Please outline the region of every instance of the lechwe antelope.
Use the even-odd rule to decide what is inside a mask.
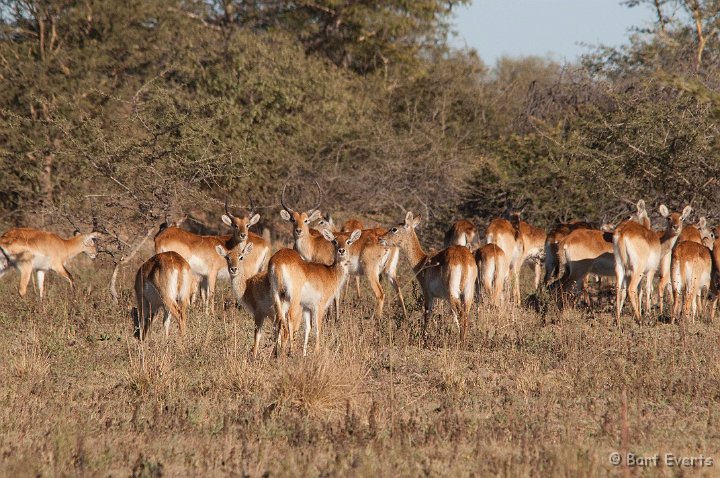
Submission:
[[[616,284],[616,321],[619,327],[621,313],[626,294],[629,294],[634,317],[639,322],[641,318],[641,312],[638,294],[638,287],[643,276],[646,276],[646,310],[650,309],[650,298],[653,286],[652,281],[659,266],[661,258],[673,248],[683,228],[683,222],[693,210],[689,205],[684,208],[682,214],[671,213],[663,203],[659,209],[661,215],[666,218],[666,227],[661,236],[645,226],[631,220],[626,221],[617,227],[613,236],[613,244],[615,260]]]
[[[82,252],[94,259],[97,254],[95,239],[98,233],[78,234],[71,238],[64,239],[51,232],[30,228],[16,228],[7,231],[0,238],[0,250],[7,263],[6,267],[0,270],[0,277],[12,267],[16,268],[20,273],[19,295],[25,297],[32,272],[35,271],[40,299],[44,297],[44,279],[47,271],[54,271],[59,275],[65,278],[74,289],[74,282],[72,276],[66,267],[68,261]]]
[[[480,286],[481,284],[486,294],[490,296],[491,303],[495,306],[503,305],[504,301],[504,281],[508,274],[509,264],[506,256],[501,248],[495,244],[486,244],[475,250],[474,255],[478,269],[478,301]]]
[[[452,245],[471,247],[474,243],[477,235],[476,228],[472,222],[463,219],[455,222],[447,232],[445,233],[443,247],[446,248]]]
[[[544,281],[545,285],[550,285],[550,283],[558,278],[562,272],[560,268],[559,260],[558,256],[559,244],[563,239],[573,231],[577,229],[595,229],[594,225],[590,223],[582,221],[572,221],[571,223],[559,224],[555,226],[548,232],[544,247],[545,252],[544,254],[545,276]]]
[[[292,352],[294,331],[299,330],[301,315],[305,320],[305,333],[303,345],[303,355],[307,355],[307,346],[311,325],[314,325],[316,337],[315,350],[319,350],[323,318],[331,300],[339,293],[348,275],[350,260],[348,249],[361,235],[361,230],[356,230],[351,233],[336,236],[326,229],[322,234],[326,240],[334,246],[335,259],[332,265],[304,261],[298,252],[290,249],[282,249],[273,255],[269,264],[269,275],[275,310],[280,326],[276,351],[281,349],[283,334],[287,337],[289,344],[289,352]]]
[[[688,225],[684,226],[676,242],[678,244],[684,241],[690,241],[700,244],[709,245],[708,242],[712,242],[713,233],[709,227],[705,218],[701,217],[696,225]],[[658,293],[659,313],[663,315],[664,307],[664,299],[667,288],[671,287],[671,268],[672,254],[669,250],[661,259],[658,273],[659,277],[658,288]],[[660,236],[663,232],[656,232]]]
[[[271,247],[269,242],[262,237],[250,231],[249,228],[257,223],[261,216],[255,212],[254,203],[250,197],[250,208],[247,215],[234,215],[228,207],[227,201],[225,201],[225,210],[226,214],[222,216],[222,222],[232,228],[233,232],[233,236],[237,244],[246,242],[253,244],[252,251],[244,260],[242,264],[246,271],[247,276],[252,276],[265,269],[266,262],[269,258]]]
[[[524,253],[523,248],[523,243],[519,236],[519,232],[511,222],[505,219],[498,218],[489,223],[486,233],[486,244],[497,244],[504,252],[509,264],[509,272],[512,277],[512,286],[513,298],[516,304],[520,304],[519,276],[522,257]]]
[[[560,267],[565,269],[563,277],[559,280],[565,292],[571,286],[575,293],[582,292],[586,302],[590,307],[591,303],[587,287],[587,278],[590,273],[605,277],[613,277],[615,273],[612,234],[601,230],[581,228],[572,231],[559,242],[557,255]]]
[[[539,287],[544,260],[545,248],[545,244],[547,236],[545,230],[531,225],[525,221],[520,220],[520,212],[514,212],[511,216],[511,221],[517,230],[517,236],[522,244],[522,253],[518,267],[518,270],[523,264],[527,264],[534,272],[534,287],[535,291]]]
[[[424,312],[423,335],[426,336],[428,322],[433,310],[435,298],[445,299],[450,302],[455,322],[460,330],[461,341],[465,341],[468,325],[468,317],[472,306],[478,273],[477,266],[472,253],[465,246],[451,246],[431,256],[425,253],[420,244],[415,231],[421,217],[415,218],[411,212],[407,212],[404,222],[392,228],[378,239],[381,245],[399,247],[405,253],[422,288],[424,300]]]
[[[712,261],[710,250],[703,245],[692,241],[677,242],[671,253],[672,259],[671,271],[674,306],[673,317],[673,324],[676,319],[686,320],[692,310],[692,320],[694,324],[697,313],[698,297],[709,290],[711,283]],[[682,308],[682,317],[680,314]]]
[[[348,252],[350,259],[350,274],[354,276],[364,275],[368,280],[376,299],[374,317],[378,318],[382,317],[384,308],[385,294],[379,279],[381,274],[385,275],[397,294],[405,317],[407,316],[404,300],[396,277],[396,273],[399,254],[397,248],[386,248],[378,244],[379,228],[362,230],[360,238],[353,243]],[[300,212],[293,209],[285,202],[285,187],[281,196],[281,204],[283,208],[280,212],[282,218],[293,224],[294,248],[306,261],[330,265],[335,261],[335,250],[332,243],[328,242],[323,235],[325,231],[333,233],[327,225],[317,236],[310,228],[310,224],[321,214],[316,210],[320,203],[319,199],[316,207],[305,212]],[[339,317],[339,297],[336,309],[336,317]],[[316,184],[321,198],[320,186]]]
[[[196,279],[188,262],[178,253],[170,251],[154,255],[139,268],[135,280],[136,307],[132,308],[132,316],[135,328],[135,336],[142,340],[147,337],[154,317],[160,309],[164,309],[164,316],[163,321],[166,338],[169,334],[171,316],[175,317],[178,322],[181,335],[185,335],[187,311],[191,296],[196,287]]]
[[[267,270],[248,277],[248,270],[244,265],[244,261],[248,258],[254,247],[253,243],[248,242],[247,244],[239,244],[229,250],[220,245],[215,246],[217,253],[226,259],[228,270],[231,280],[233,294],[237,302],[254,318],[255,326],[253,350],[253,357],[256,359],[261,338],[265,319],[274,315],[274,304],[269,275]]]
[[[229,279],[225,260],[217,254],[216,246],[220,245],[228,249],[237,245],[233,235],[213,236],[205,236],[197,235],[174,226],[170,227],[160,226],[160,231],[155,237],[155,252],[159,253],[173,251],[177,253],[187,261],[195,274],[200,277],[199,287],[206,313],[213,305],[213,297],[217,279]]]

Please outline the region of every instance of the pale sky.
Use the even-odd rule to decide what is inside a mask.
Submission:
[[[470,47],[475,49],[486,64],[493,65],[500,56],[548,55],[558,61],[573,61],[580,55],[589,51],[583,44],[618,46],[626,41],[630,26],[648,26],[653,18],[653,12],[645,6],[630,8],[620,5],[620,0],[473,0],[470,6],[458,9],[455,13],[455,29],[459,34],[450,41],[457,47]]]

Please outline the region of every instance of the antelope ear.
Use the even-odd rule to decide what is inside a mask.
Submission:
[[[328,241],[332,242],[335,238],[334,234],[332,232],[327,229],[323,229],[322,232],[323,237]]]
[[[248,227],[249,227],[256,224],[260,219],[260,215],[259,214],[255,214],[255,215],[251,217],[248,223]]]
[[[243,255],[247,255],[248,254],[252,251],[253,247],[253,243],[252,242],[248,242],[245,246],[243,251]]]
[[[413,229],[417,227],[419,224],[421,220],[421,216],[419,215],[413,220],[412,225],[412,227]]]
[[[413,220],[413,213],[410,211],[409,210],[406,214],[405,219],[405,225],[406,229],[410,225]]]
[[[704,229],[706,226],[707,225],[707,221],[705,217],[701,217],[698,222],[698,225],[700,229]]]
[[[221,220],[222,218],[222,222],[228,226],[232,227],[233,224],[231,218],[227,215],[223,214]]]
[[[218,254],[223,257],[227,257],[228,253],[227,251],[222,245],[218,244],[217,244],[215,249]]]
[[[681,215],[681,220],[684,221],[691,214],[692,210],[691,206],[689,205],[687,205],[683,210],[682,217]]]
[[[640,199],[637,203],[636,205],[638,214],[640,214],[646,211],[646,207],[645,202],[643,199]]]
[[[659,208],[659,210],[660,214],[664,217],[668,217],[670,214],[670,213],[667,207],[663,204],[661,204]]]
[[[282,209],[281,208],[280,213],[281,218],[287,221],[291,221],[291,216],[289,212],[284,209]]]
[[[314,221],[318,219],[322,216],[320,211],[319,210],[315,210],[309,217],[309,221]]]
[[[346,243],[348,245],[356,241],[360,238],[361,234],[361,230],[357,229],[355,230],[354,230]]]

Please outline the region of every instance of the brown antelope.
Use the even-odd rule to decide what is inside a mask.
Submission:
[[[711,282],[712,262],[710,250],[703,245],[693,241],[683,241],[677,243],[672,250],[672,264],[671,269],[674,306],[673,317],[673,324],[676,319],[686,320],[692,310],[692,322],[694,323],[697,312],[698,297],[709,290]],[[682,308],[682,316],[680,314]]]
[[[495,244],[485,244],[476,250],[474,254],[478,269],[478,287],[481,283],[486,294],[490,296],[491,302],[495,307],[504,304],[504,282],[508,274],[509,264],[503,250]]]
[[[7,266],[0,270],[0,278],[12,266],[20,272],[19,295],[24,298],[33,271],[35,271],[40,299],[44,297],[44,279],[47,271],[54,271],[68,281],[73,289],[74,283],[72,276],[65,266],[68,261],[82,252],[94,259],[97,254],[95,239],[98,233],[78,234],[71,238],[64,239],[53,233],[32,228],[16,228],[7,231],[0,238],[0,249],[7,262]]]
[[[178,322],[181,335],[185,335],[187,311],[191,296],[196,287],[196,279],[188,262],[179,254],[173,251],[155,254],[138,269],[135,280],[136,307],[131,310],[135,328],[135,336],[144,341],[148,334],[154,317],[160,309],[164,308],[164,316],[163,321],[166,338],[169,334],[171,316],[175,317]]]
[[[266,262],[269,258],[271,248],[269,242],[260,236],[250,231],[249,228],[257,223],[261,216],[255,212],[254,203],[250,197],[250,209],[247,215],[233,215],[229,209],[227,201],[225,201],[225,210],[226,214],[221,217],[223,223],[232,228],[235,241],[237,244],[247,242],[253,244],[252,253],[243,260],[243,267],[247,269],[245,272],[246,276],[250,277],[265,269]]]
[[[234,235],[212,236],[200,236],[176,227],[167,227],[163,225],[155,238],[155,253],[174,251],[181,255],[190,265],[194,273],[200,277],[200,290],[206,313],[213,305],[213,297],[217,279],[229,279],[225,260],[217,254],[216,246],[220,245],[229,250],[236,245]]]
[[[539,286],[544,261],[545,245],[547,235],[545,230],[533,226],[526,222],[521,220],[519,212],[514,212],[511,216],[511,222],[518,231],[517,235],[522,244],[522,253],[518,267],[519,269],[523,264],[527,264],[534,272],[534,289],[536,290]]]
[[[445,233],[443,247],[446,248],[452,245],[471,247],[474,243],[477,235],[476,228],[472,222],[465,220],[459,220],[454,223],[449,230]]]
[[[351,232],[357,229],[364,230],[365,228],[363,224],[363,223],[356,219],[349,219],[344,222],[341,228],[341,232]]]
[[[254,318],[255,326],[253,349],[253,358],[257,357],[258,350],[261,339],[265,319],[273,316],[274,310],[274,304],[269,275],[267,270],[248,277],[248,270],[244,265],[244,261],[248,260],[254,246],[252,242],[245,244],[239,244],[229,250],[220,245],[215,246],[217,253],[226,259],[228,270],[231,280],[233,294],[238,304],[242,306]]]
[[[605,277],[613,277],[615,273],[612,234],[601,230],[584,228],[580,228],[572,231],[558,243],[558,258],[561,268],[565,268],[565,273],[560,281],[564,291],[573,286],[575,293],[582,292],[586,302],[590,307],[591,303],[587,287],[587,278],[590,273]]]
[[[688,225],[684,226],[676,242],[678,244],[684,241],[689,241],[708,246],[712,241],[713,234],[708,226],[705,218],[701,217],[696,225]],[[659,278],[658,287],[658,293],[659,313],[663,315],[664,307],[664,298],[666,290],[671,287],[671,268],[672,254],[670,251],[661,258],[660,267],[658,271]],[[661,235],[662,231],[655,234]],[[671,295],[674,299],[675,294]]]
[[[431,256],[425,253],[420,244],[415,230],[421,218],[413,216],[412,212],[407,212],[404,222],[392,228],[378,239],[381,245],[398,247],[403,250],[410,263],[423,291],[424,305],[423,335],[426,336],[428,322],[433,310],[435,298],[445,299],[450,302],[456,326],[460,329],[461,342],[465,340],[468,326],[468,316],[472,306],[478,273],[476,263],[472,254],[465,246],[451,246]]]
[[[670,212],[664,204],[659,209],[662,216],[666,218],[667,226],[662,234],[656,233],[647,227],[631,220],[624,222],[616,228],[613,237],[616,279],[616,320],[619,327],[621,312],[626,294],[629,294],[634,317],[639,322],[641,318],[641,312],[638,294],[638,287],[642,277],[646,275],[646,310],[650,309],[650,298],[653,286],[652,282],[661,260],[665,254],[672,250],[683,227],[683,221],[688,217],[692,210],[691,206],[686,206],[681,214]]]
[[[577,229],[595,229],[594,225],[590,223],[582,221],[571,221],[573,222],[557,225],[548,232],[544,247],[545,253],[545,274],[544,283],[547,285],[559,278],[562,271],[560,267],[558,255],[559,244],[568,234]]]
[[[361,230],[356,230],[349,234],[334,236],[329,230],[323,230],[323,237],[335,247],[335,262],[331,265],[305,261],[297,251],[283,248],[272,256],[269,265],[269,275],[275,311],[280,327],[277,350],[281,348],[283,334],[287,337],[290,352],[292,352],[294,331],[299,330],[301,317],[305,318],[305,333],[303,345],[303,355],[307,355],[307,346],[311,325],[314,325],[316,337],[315,350],[319,350],[323,318],[331,300],[337,296],[347,277],[350,263],[348,248],[361,236]]]
[[[523,243],[519,236],[518,231],[511,222],[505,219],[498,218],[491,221],[487,228],[486,237],[486,244],[497,244],[504,252],[509,263],[509,271],[512,278],[512,284],[513,298],[516,304],[520,304],[519,275],[522,257],[524,253],[523,248]]]
[[[711,277],[711,285],[710,283],[711,292],[714,297],[711,303],[710,317],[711,323],[714,319],[720,294],[720,226],[717,226],[713,232],[714,237],[715,237],[710,249],[711,251],[712,266]]]
[[[350,274],[354,276],[364,275],[367,279],[376,298],[374,317],[381,318],[384,309],[385,293],[379,280],[380,274],[384,274],[396,292],[403,310],[403,315],[407,317],[406,309],[396,274],[399,253],[396,248],[386,248],[378,244],[377,238],[384,230],[377,228],[363,230],[359,240],[354,241],[348,251],[350,258]],[[298,212],[287,205],[284,195],[285,188],[281,197],[281,202],[283,209],[280,213],[282,218],[291,222],[294,226],[295,250],[307,261],[330,265],[335,261],[335,251],[332,243],[328,242],[323,235],[325,231],[333,233],[327,225],[322,230],[322,234],[315,236],[309,226],[319,215],[317,208],[320,204],[319,200],[316,207],[306,212]],[[339,315],[339,305],[336,309],[336,319]],[[342,232],[337,235],[347,234],[347,232]],[[321,195],[320,187],[316,184]]]

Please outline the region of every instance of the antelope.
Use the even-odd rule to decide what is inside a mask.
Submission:
[[[711,322],[714,321],[718,301],[720,294],[720,225],[714,229],[714,236],[715,238],[710,248],[711,252],[712,265],[711,278],[711,292],[714,297],[711,303],[711,307],[710,318]]]
[[[617,227],[613,236],[613,244],[615,260],[616,284],[616,323],[620,326],[620,317],[625,297],[628,292],[634,316],[637,321],[641,321],[641,313],[638,295],[638,287],[643,275],[646,275],[646,309],[649,310],[653,278],[660,264],[661,258],[672,249],[683,228],[683,222],[693,210],[689,205],[684,208],[682,214],[671,213],[663,203],[659,209],[661,215],[666,218],[667,223],[665,231],[661,234],[656,233],[647,227],[634,221],[626,221]]]
[[[547,236],[545,230],[533,226],[526,222],[521,220],[519,211],[511,214],[511,221],[515,226],[518,232],[518,236],[522,244],[522,254],[519,260],[518,270],[523,264],[527,264],[534,272],[534,288],[536,291],[539,286],[544,258],[545,249],[544,249]]]
[[[449,230],[445,233],[443,247],[446,248],[452,245],[456,245],[469,247],[474,243],[476,236],[476,228],[472,222],[465,220],[460,220],[455,222]]]
[[[710,241],[711,244],[713,234],[708,226],[705,218],[701,217],[696,225],[690,225],[684,226],[676,242],[678,244],[684,241],[689,241],[708,246]],[[658,295],[659,309],[659,313],[662,314],[664,310],[664,296],[667,288],[671,286],[671,267],[672,255],[669,251],[661,259],[659,271]],[[674,300],[675,294],[672,295]]]
[[[214,294],[217,279],[228,279],[226,261],[217,254],[216,246],[220,245],[227,249],[234,247],[236,243],[234,235],[212,236],[203,236],[194,234],[174,226],[168,227],[163,224],[155,238],[155,253],[174,251],[181,255],[189,264],[194,274],[200,277],[200,290],[206,313],[213,304],[212,298]]]
[[[33,271],[35,271],[40,299],[44,297],[44,281],[46,272],[53,271],[67,280],[74,290],[74,279],[66,267],[68,261],[82,252],[94,260],[97,255],[95,240],[98,234],[94,232],[87,234],[77,234],[72,238],[64,239],[54,233],[32,228],[15,228],[7,231],[0,238],[0,250],[7,263],[6,267],[0,270],[0,277],[12,266],[20,272],[19,295],[24,298]]]
[[[316,337],[315,350],[319,351],[323,317],[331,301],[336,296],[346,280],[350,263],[348,248],[361,237],[361,230],[356,230],[349,234],[335,236],[331,231],[323,230],[323,237],[334,246],[335,259],[332,265],[305,261],[297,251],[283,248],[272,256],[268,270],[275,312],[281,329],[278,337],[277,352],[281,348],[283,334],[287,337],[289,344],[289,353],[292,353],[294,331],[299,330],[301,316],[305,317],[305,332],[303,346],[303,356],[307,355],[307,346],[311,325],[314,324]]]
[[[701,293],[710,289],[712,266],[711,254],[708,248],[703,245],[693,241],[681,241],[672,250],[672,265],[671,269],[674,306],[672,323],[681,318],[685,320],[692,309],[692,320],[694,324],[697,313],[697,298]],[[682,308],[682,317],[680,314]]]
[[[504,296],[503,291],[505,278],[507,277],[509,266],[507,258],[503,250],[495,244],[486,244],[474,251],[474,255],[478,269],[478,297],[481,283],[486,293],[490,296],[491,302],[494,306],[498,306],[504,303]]]
[[[519,273],[521,264],[521,260],[524,253],[523,248],[523,242],[519,236],[518,231],[511,222],[505,219],[498,218],[493,220],[488,226],[486,234],[486,244],[497,244],[504,252],[509,263],[509,272],[511,273],[513,282],[512,284],[513,298],[516,304],[520,304]]]
[[[612,233],[594,229],[580,228],[574,230],[562,239],[558,245],[558,258],[561,265],[567,270],[561,280],[563,289],[567,290],[571,285],[576,293],[582,291],[587,304],[591,305],[590,297],[587,288],[587,275],[593,273],[599,276],[613,277],[615,273]]]
[[[544,246],[545,255],[545,276],[544,281],[547,286],[559,277],[561,269],[558,256],[559,244],[561,240],[573,231],[577,229],[595,229],[594,225],[590,223],[581,221],[571,221],[573,222],[557,225],[548,232]]]
[[[352,231],[357,229],[364,230],[365,228],[363,224],[363,223],[356,219],[349,219],[344,222],[341,229],[341,232],[352,232]]]
[[[426,336],[428,322],[433,310],[435,298],[445,299],[449,301],[452,309],[455,323],[460,330],[461,341],[465,341],[468,325],[468,317],[473,301],[478,272],[476,263],[471,252],[465,246],[451,246],[431,256],[425,253],[421,246],[415,231],[420,219],[408,211],[403,222],[392,228],[379,238],[380,245],[398,247],[404,251],[422,288],[424,300],[424,312],[423,335]]]
[[[154,317],[160,308],[164,308],[164,315],[163,322],[165,330],[165,337],[169,337],[169,332],[171,316],[175,317],[178,322],[181,335],[185,335],[187,311],[191,296],[196,287],[196,279],[189,263],[179,254],[173,251],[157,253],[143,264],[136,273],[135,284],[136,305],[131,312],[135,328],[135,336],[143,341],[147,336]]]
[[[244,267],[244,263],[249,257],[254,247],[253,243],[249,242],[245,244],[239,244],[227,251],[221,244],[216,246],[217,253],[226,260],[231,282],[233,294],[238,304],[254,317],[255,327],[253,349],[253,358],[257,358],[258,349],[262,336],[264,322],[266,318],[273,316],[274,304],[269,274],[265,271],[249,276],[248,268]]]
[[[252,252],[243,262],[243,267],[247,269],[245,272],[248,277],[256,274],[265,269],[266,262],[269,258],[271,248],[269,242],[260,236],[250,231],[249,228],[257,223],[261,216],[255,212],[255,207],[252,198],[250,198],[250,208],[248,214],[239,216],[233,215],[229,209],[227,199],[225,202],[225,213],[221,218],[224,224],[232,228],[234,240],[238,244],[246,242],[253,244]]]
[[[402,307],[404,316],[408,316],[396,274],[399,252],[392,248],[388,249],[378,244],[377,238],[384,230],[376,228],[362,230],[360,239],[353,242],[353,246],[349,248],[350,262],[350,274],[354,276],[365,275],[371,287],[376,298],[374,317],[379,318],[383,316],[385,294],[379,280],[380,274],[384,274],[395,290]],[[334,262],[335,254],[333,244],[327,241],[323,235],[325,231],[333,233],[326,225],[319,236],[313,235],[309,226],[319,215],[317,209],[321,203],[319,199],[316,207],[305,212],[298,212],[287,205],[284,194],[285,187],[281,196],[281,204],[283,208],[280,212],[282,218],[294,225],[295,250],[307,261],[329,265]],[[336,318],[339,318],[339,299],[336,299]],[[316,181],[316,185],[321,197],[321,190]]]

